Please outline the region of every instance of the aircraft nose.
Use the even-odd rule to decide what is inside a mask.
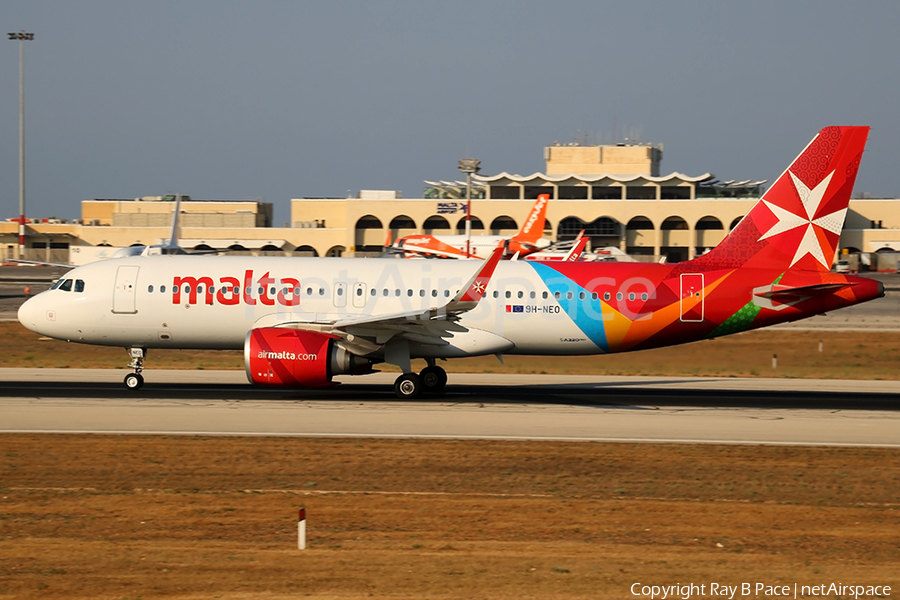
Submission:
[[[27,300],[20,307],[17,314],[18,319],[21,324],[30,330],[36,333],[40,333],[41,325],[55,320],[55,311],[46,307],[43,299],[39,295]]]

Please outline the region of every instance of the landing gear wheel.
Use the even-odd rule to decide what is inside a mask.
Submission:
[[[414,399],[420,396],[423,390],[424,385],[420,376],[414,373],[408,373],[402,375],[395,380],[394,387],[395,395],[401,399]]]
[[[420,377],[424,386],[426,391],[433,392],[441,391],[445,386],[448,380],[447,372],[441,367],[432,365],[425,368],[420,372]]]
[[[142,375],[138,373],[129,373],[124,379],[124,383],[127,389],[135,391],[141,388],[144,382]]]

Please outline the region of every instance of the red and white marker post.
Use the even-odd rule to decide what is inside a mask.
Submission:
[[[298,549],[302,550],[306,550],[306,519],[305,508],[300,508],[299,512],[298,527]]]

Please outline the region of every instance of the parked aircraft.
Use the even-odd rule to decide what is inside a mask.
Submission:
[[[540,194],[518,233],[512,237],[497,235],[472,235],[467,246],[467,235],[442,235],[418,234],[405,236],[397,240],[389,249],[395,252],[401,252],[406,256],[425,256],[447,258],[483,258],[491,254],[500,243],[504,245],[506,258],[517,254],[521,257],[551,247],[551,241],[543,238],[546,210],[550,198],[549,194]]]
[[[393,386],[400,399],[443,388],[448,377],[436,360],[487,354],[584,355],[640,350],[712,338],[808,317],[881,297],[885,293],[880,282],[830,271],[868,132],[868,127],[830,127],[823,129],[721,243],[703,256],[678,264],[501,261],[501,246],[484,261],[407,261],[372,259],[155,255],[130,256],[89,264],[70,271],[50,289],[23,303],[18,318],[31,331],[66,341],[127,348],[132,358],[125,386],[137,390],[148,350],[155,348],[243,349],[248,380],[261,386],[330,387],[336,375],[370,373],[379,362],[398,365],[403,372]],[[423,357],[428,366],[417,375],[409,361]]]

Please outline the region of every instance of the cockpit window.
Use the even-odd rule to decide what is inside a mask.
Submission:
[[[57,288],[61,290],[61,291],[70,292],[72,289],[73,280],[69,279],[65,279],[59,287]]]
[[[84,281],[79,279],[75,280],[74,290],[76,293],[80,293],[84,292]]]
[[[64,280],[62,279],[60,279],[53,283],[53,284],[50,289],[50,290],[54,290],[60,287]]]

